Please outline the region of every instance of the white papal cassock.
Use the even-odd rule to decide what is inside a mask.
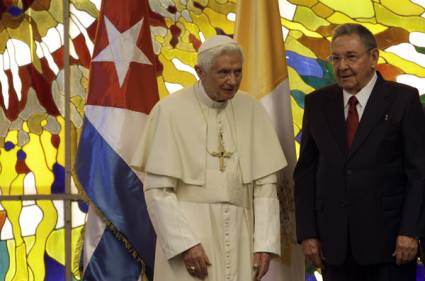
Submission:
[[[242,281],[253,280],[252,262],[253,252],[267,252],[280,255],[280,235],[279,204],[276,193],[276,172],[285,166],[286,162],[273,128],[262,106],[254,99],[242,93],[238,93],[232,100],[224,103],[216,102],[210,99],[199,82],[193,87],[182,90],[168,97],[156,105],[149,117],[145,130],[143,145],[140,152],[141,158],[139,165],[146,175],[144,183],[144,188],[149,214],[157,234],[157,243],[154,280],[159,281],[177,280],[175,281],[195,280],[186,270],[181,253],[200,242],[212,264],[208,268],[208,281]],[[224,147],[224,167],[215,153],[219,151],[220,141]]]

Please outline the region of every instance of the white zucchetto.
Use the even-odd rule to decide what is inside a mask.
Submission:
[[[205,51],[212,49],[218,46],[229,44],[238,44],[237,41],[228,36],[222,35],[216,35],[212,37],[211,37],[204,42],[203,42],[198,51],[198,54]]]

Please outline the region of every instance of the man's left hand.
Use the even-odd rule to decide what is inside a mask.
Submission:
[[[396,258],[396,264],[398,265],[407,263],[415,259],[417,255],[418,245],[418,241],[416,238],[402,235],[399,235],[396,240],[396,248],[394,253],[393,254]]]
[[[254,268],[255,280],[261,280],[264,275],[266,274],[269,269],[270,264],[271,256],[269,253],[263,252],[258,252],[254,254],[254,259],[253,264]]]

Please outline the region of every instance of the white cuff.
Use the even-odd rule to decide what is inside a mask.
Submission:
[[[277,255],[281,254],[280,222],[280,216],[279,203],[278,199],[274,198],[255,198],[254,201],[255,227],[254,225],[254,252],[266,252],[273,253]]]

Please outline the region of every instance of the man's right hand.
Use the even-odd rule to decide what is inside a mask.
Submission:
[[[324,265],[323,263],[324,259],[323,255],[322,254],[321,243],[318,239],[314,238],[312,239],[307,239],[302,241],[302,246],[303,252],[306,257],[315,267],[323,269]]]
[[[191,275],[203,280],[208,276],[208,271],[207,267],[211,265],[207,256],[201,244],[197,244],[183,253],[183,260],[187,270]]]

